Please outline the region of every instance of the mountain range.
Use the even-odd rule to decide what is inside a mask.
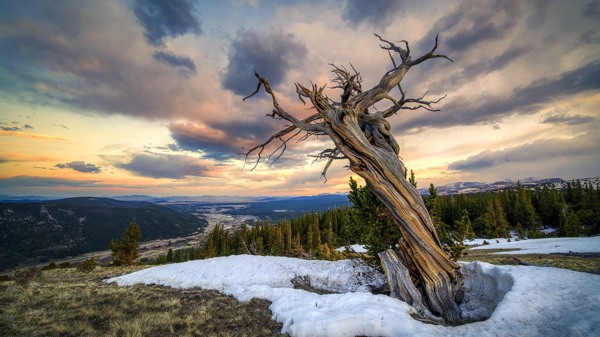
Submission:
[[[573,180],[566,180],[559,178],[540,179],[534,178],[527,178],[520,181],[509,180],[499,181],[491,183],[479,182],[460,182],[448,184],[436,187],[438,195],[450,195],[474,193],[481,193],[501,190],[509,188],[515,188],[519,184],[528,189],[533,189],[545,186],[559,190],[566,189],[569,182],[573,182]],[[592,177],[588,178],[576,179],[583,184],[590,183],[594,186],[598,186],[600,183],[600,177]],[[420,195],[429,195],[429,187],[418,188]]]

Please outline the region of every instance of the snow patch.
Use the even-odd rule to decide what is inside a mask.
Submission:
[[[473,336],[529,336],[552,337],[575,336],[597,336],[600,329],[600,275],[596,275],[549,267],[515,266],[495,266],[481,262],[463,263],[462,270],[465,275],[463,312],[464,318],[488,320],[452,327],[428,324],[415,320],[411,315],[416,311],[404,302],[382,295],[373,295],[367,291],[386,282],[382,275],[358,260],[328,261],[312,261],[280,257],[266,257],[242,255],[186,262],[155,267],[107,280],[122,286],[137,284],[159,284],[179,288],[198,287],[217,290],[243,301],[260,298],[270,301],[274,320],[283,324],[282,332],[295,336],[421,336]],[[299,276],[307,279],[313,287],[338,293],[322,295],[293,288],[292,279]],[[572,251],[580,242],[564,239]],[[530,243],[538,240],[526,240]]]
[[[515,241],[511,242],[504,242],[470,248],[474,250],[481,249],[519,249],[518,252],[513,251],[505,252],[498,252],[494,254],[539,254],[562,253],[576,252],[581,253],[596,252],[600,252],[600,236],[593,237],[571,238],[553,238]]]
[[[352,251],[356,253],[364,253],[368,252],[367,248],[363,245],[357,244],[352,245],[338,248],[335,250],[342,252],[347,250]]]
[[[489,318],[495,310],[497,305],[503,300],[505,294],[510,291],[514,284],[514,280],[511,275],[500,268],[493,265],[477,262],[462,265],[461,271],[465,278],[465,282],[463,287],[464,293],[463,301],[460,306],[463,319],[482,320]]]

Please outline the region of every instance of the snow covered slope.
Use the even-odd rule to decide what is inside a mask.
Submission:
[[[357,261],[311,261],[281,257],[267,257],[240,255],[159,266],[108,280],[122,286],[137,284],[159,284],[180,288],[198,287],[218,290],[245,302],[255,297],[272,301],[273,319],[283,324],[282,332],[297,336],[478,336],[600,336],[600,276],[554,268],[515,266],[495,266],[481,262],[467,263],[462,266],[465,277],[465,299],[461,307],[464,318],[488,318],[487,320],[455,327],[427,324],[414,319],[409,315],[415,311],[404,302],[382,295],[372,295],[368,290],[384,283],[383,275]],[[293,288],[292,280],[298,277],[307,280],[313,287],[337,293],[321,295]]]

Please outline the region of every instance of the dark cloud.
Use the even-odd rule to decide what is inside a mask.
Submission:
[[[509,48],[503,52],[490,58],[484,58],[472,64],[465,65],[463,69],[456,74],[454,74],[441,81],[432,83],[430,87],[437,88],[457,88],[455,87],[474,81],[472,80],[496,71],[500,71],[506,68],[512,61],[516,60],[521,56],[528,52],[531,49],[527,47],[514,46]]]
[[[1,127],[0,129],[4,131],[12,132],[19,131],[22,129],[18,127]]]
[[[388,26],[392,22],[394,18],[402,8],[404,2],[397,0],[372,0],[368,1],[358,0],[347,0],[343,10],[342,17],[350,26],[355,27],[362,23],[365,23],[378,28],[382,29]]]
[[[35,128],[30,125],[26,124],[22,127],[25,129],[33,129]]]
[[[527,29],[533,29],[538,27],[543,24],[549,19],[553,2],[545,0],[535,0],[530,2],[534,3],[533,4],[532,9],[528,12],[530,12],[526,21]]]
[[[99,173],[101,172],[101,168],[91,163],[86,163],[82,161],[73,161],[69,163],[60,163],[55,165],[55,167],[62,169],[66,169],[67,168],[72,169],[79,172],[86,173]]]
[[[548,124],[553,124],[574,125],[585,124],[596,121],[596,119],[590,116],[576,115],[569,115],[565,113],[551,113],[544,115],[544,118],[541,123]]]
[[[196,75],[196,66],[192,59],[182,55],[178,55],[164,51],[157,51],[152,54],[154,59],[165,64],[177,69],[182,73],[187,76]]]
[[[239,157],[239,153],[243,152],[244,148],[248,148],[263,142],[272,134],[276,132],[278,125],[271,120],[265,119],[224,121],[225,122],[214,123],[208,127],[201,127],[193,123],[183,124],[172,124],[168,126],[172,137],[176,142],[179,149],[191,151],[203,151],[204,157],[219,160],[224,160]]]
[[[517,88],[510,93],[503,95],[471,97],[471,98],[459,97],[444,105],[442,111],[430,113],[421,113],[416,117],[395,126],[395,131],[403,131],[425,127],[445,127],[495,122],[505,117],[517,114],[531,114],[537,112],[540,107],[552,98],[562,97],[600,88],[600,60],[596,60],[578,68],[555,77],[539,79],[525,87]]]
[[[119,21],[109,27],[98,18],[112,14],[116,7],[109,2],[93,2],[86,4],[86,10],[82,10],[81,3],[76,1],[34,2],[35,6],[8,6],[0,1],[0,74],[0,90],[12,95],[19,100],[45,105],[74,107],[83,112],[93,111],[101,113],[122,114],[152,118],[171,117],[176,110],[174,98],[185,94],[187,83],[182,82],[177,75],[155,67],[152,63],[146,64],[142,57],[135,55],[138,50],[125,53],[116,46],[131,44],[128,32],[118,35],[125,22]],[[179,68],[186,71],[194,70],[179,56]]]
[[[161,154],[143,153],[134,155],[129,163],[117,163],[115,166],[129,171],[137,175],[154,178],[163,178],[180,179],[189,176],[203,176],[209,169],[199,161],[199,159],[184,155],[173,155]]]
[[[583,16],[586,17],[596,20],[600,20],[600,2],[596,0],[590,2],[584,6],[583,10],[582,11]]]
[[[421,40],[416,49],[422,52],[427,51],[431,48],[431,42],[438,33],[442,36],[444,45],[444,52],[452,57],[459,58],[463,53],[467,53],[471,49],[484,42],[491,41],[496,41],[511,33],[522,16],[522,9],[518,1],[507,1],[494,0],[490,1],[467,1],[460,6],[453,12],[443,17],[435,23],[425,39]]]
[[[480,153],[463,160],[456,161],[448,165],[448,169],[462,171],[473,171],[496,167],[501,165],[508,164],[516,165],[528,163],[539,163],[547,161],[559,160],[563,158],[573,158],[579,156],[589,156],[596,157],[596,165],[598,165],[600,154],[597,145],[599,137],[593,133],[588,133],[572,139],[559,139],[557,138],[537,140],[531,143],[506,149],[493,151],[489,150]]]
[[[23,175],[7,178],[0,178],[0,187],[4,188],[11,187],[96,187],[102,181],[96,180],[75,180],[59,178],[32,176]]]
[[[237,94],[246,96],[252,92],[256,87],[257,82],[254,76],[255,69],[274,86],[279,85],[283,81],[289,69],[300,70],[308,53],[307,47],[292,34],[287,34],[280,31],[271,31],[258,33],[254,31],[239,32],[231,44],[228,56],[229,63],[225,71],[222,83],[223,87],[232,91]]]
[[[157,46],[161,46],[166,38],[173,38],[190,33],[198,35],[202,33],[200,23],[193,13],[193,2],[186,0],[135,0],[133,6],[133,11],[140,23],[144,29],[144,35],[150,44]]]
[[[600,44],[600,32],[597,30],[589,30],[580,35],[579,40],[582,44]]]

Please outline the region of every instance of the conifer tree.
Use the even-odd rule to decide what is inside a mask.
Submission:
[[[388,210],[371,191],[368,186],[358,186],[357,182],[351,178],[349,184],[351,189],[348,197],[353,205],[350,212],[349,220],[347,224],[348,236],[355,241],[349,243],[360,243],[365,245],[368,251],[368,255],[374,258],[374,262],[378,264],[378,253],[390,248],[397,242],[400,236],[394,224],[388,216]]]
[[[415,187],[416,189],[417,187],[417,182],[413,171],[411,168],[411,175],[410,173],[409,183]]]
[[[467,210],[463,210],[462,216],[460,220],[456,222],[457,231],[459,235],[460,243],[464,242],[465,239],[472,240],[475,238],[475,234],[474,234],[468,212]]]
[[[335,249],[334,242],[333,226],[331,221],[328,222],[327,239],[327,245],[329,249],[333,251]]]
[[[569,213],[566,220],[565,231],[565,235],[569,237],[578,237],[580,234],[581,228],[581,224],[579,219],[576,213],[574,212],[569,212]]]
[[[526,236],[525,231],[522,226],[520,222],[519,221],[515,227],[516,232],[519,239],[524,239]]]
[[[138,247],[139,249],[139,241],[141,238],[141,232],[134,217],[132,218],[122,238],[118,240],[112,240],[110,244],[110,248],[112,252],[113,262],[116,265],[132,265],[134,260],[139,256]]]
[[[485,211],[482,217],[484,228],[485,237],[489,239],[490,238],[494,238],[498,236],[497,229],[496,217],[493,200],[489,197],[486,206]]]
[[[285,255],[290,256],[292,252],[292,243],[293,239],[292,234],[292,229],[290,224],[286,222],[284,226],[285,230],[285,247],[284,251]]]
[[[166,262],[170,263],[173,262],[173,249],[171,248],[169,248],[166,258]]]
[[[496,232],[499,237],[507,238],[511,236],[509,232],[510,230],[509,224],[505,217],[504,211],[501,204],[499,199],[495,197],[493,202],[494,212],[495,218]]]
[[[311,248],[316,256],[320,256],[322,252],[322,244],[320,231],[319,220],[318,214],[315,214],[315,220],[310,224],[313,228],[312,232],[313,236],[312,243],[313,241],[313,245]]]

